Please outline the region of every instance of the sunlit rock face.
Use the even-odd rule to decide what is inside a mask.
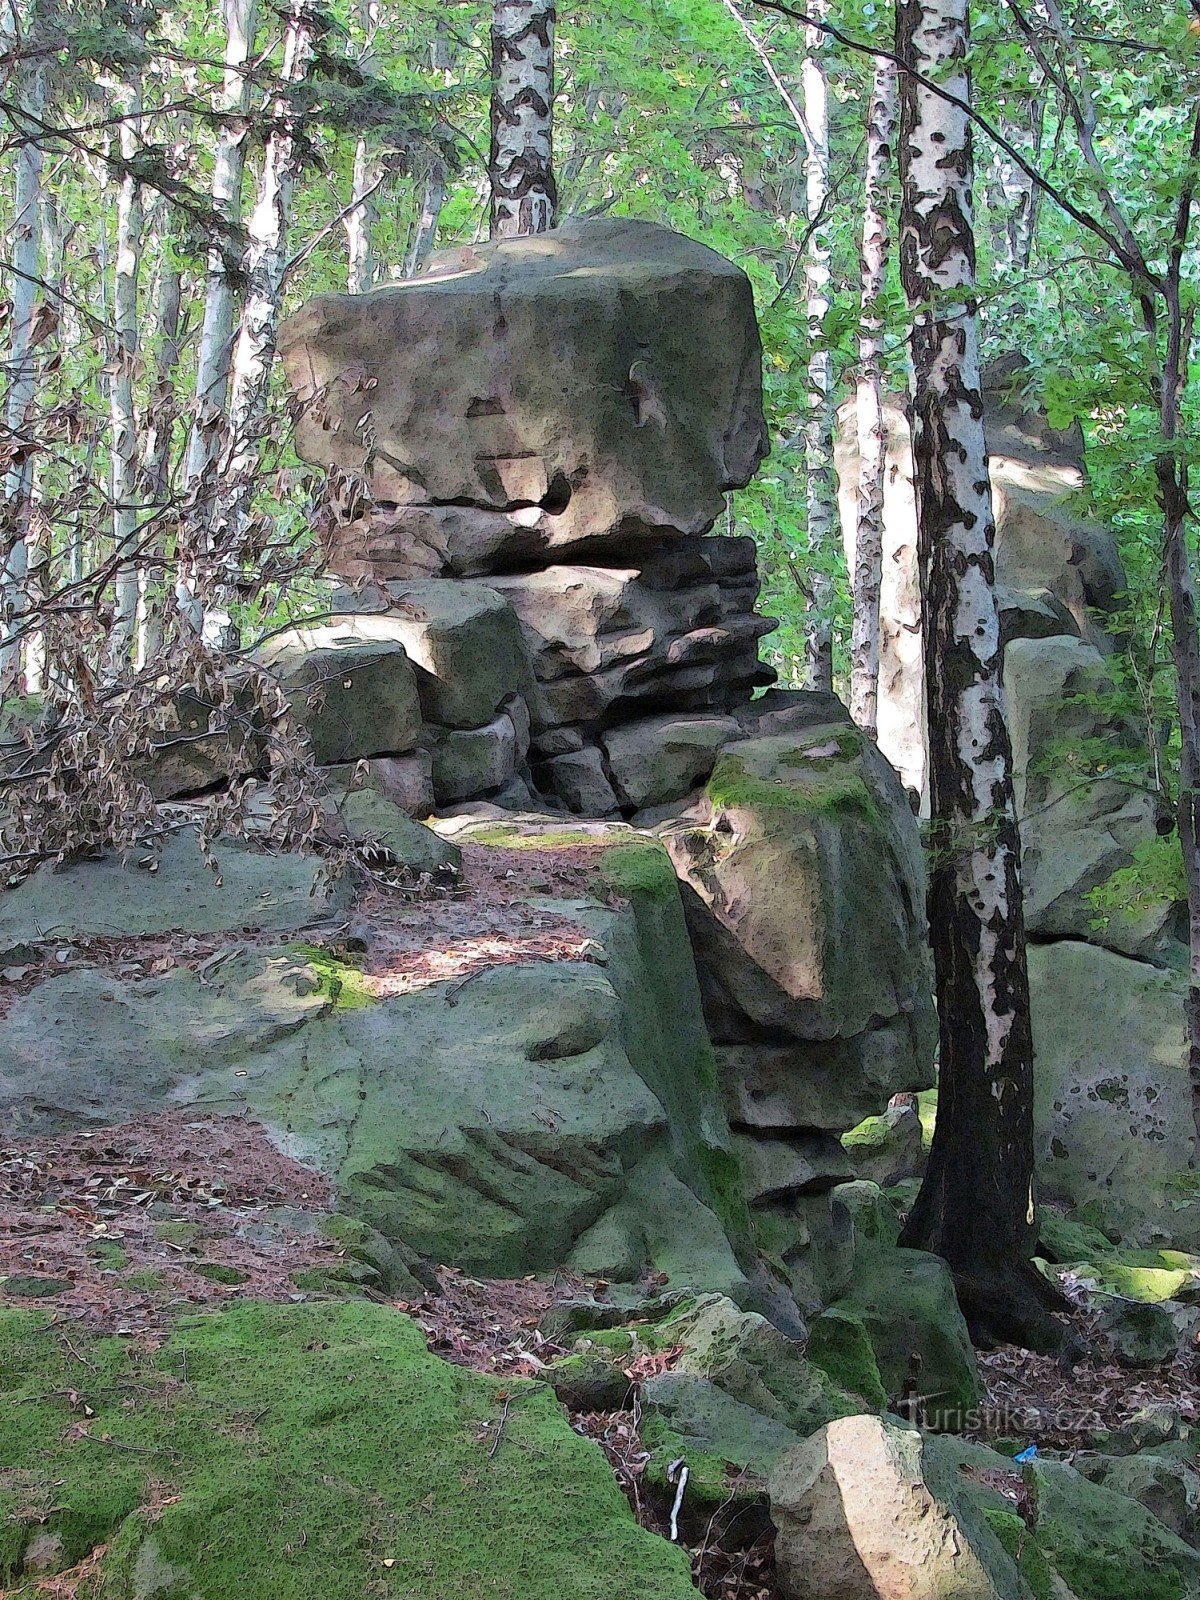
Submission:
[[[761,350],[749,281],[739,268],[707,248],[653,224],[618,219],[568,224],[550,234],[443,252],[420,278],[363,296],[325,295],[312,300],[281,329],[280,351],[298,406],[296,445],[304,460],[360,476],[376,504],[340,532],[332,556],[336,570],[388,579],[447,573],[479,576],[546,558],[630,549],[707,530],[724,509],[724,490],[747,483],[768,448],[761,399]]]
[[[702,245],[648,222],[602,220],[569,224],[549,234],[444,252],[421,278],[362,296],[318,296],[284,325],[279,346],[296,404],[296,447],[305,459],[327,469],[342,516],[329,534],[329,565],[347,582],[332,603],[343,623],[412,632],[414,621],[459,610],[468,590],[507,612],[507,639],[522,642],[528,665],[503,680],[491,648],[473,634],[472,671],[487,704],[473,721],[445,717],[433,701],[453,697],[463,654],[434,666],[414,655],[431,748],[441,750],[436,725],[480,728],[518,696],[528,724],[511,772],[492,762],[479,781],[433,773],[436,801],[545,797],[585,816],[630,816],[683,801],[711,773],[729,717],[775,676],[759,659],[757,640],[774,626],[754,613],[759,587],[753,539],[709,531],[725,511],[727,490],[748,483],[768,447],[761,392],[761,350],[750,283],[740,268]]]

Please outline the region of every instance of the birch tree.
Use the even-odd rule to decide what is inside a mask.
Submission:
[[[46,69],[44,60],[36,58],[18,71],[16,132],[25,135],[17,151],[13,205],[8,241],[11,334],[5,363],[4,418],[8,436],[3,482],[3,522],[0,526],[0,696],[19,691],[22,665],[21,621],[26,609],[28,566],[28,539],[33,481],[33,455],[21,443],[35,395],[35,326],[39,256],[41,185],[44,158],[41,142],[33,136],[46,106]],[[25,30],[16,0],[5,0],[0,38],[14,48]],[[32,24],[37,13],[31,8],[28,19]]]
[[[488,170],[491,191],[490,232],[493,239],[546,232],[553,224],[557,194],[553,168],[553,131],[555,0],[495,0],[491,31],[492,81],[490,112],[491,137]]]
[[[836,498],[833,469],[832,361],[825,334],[825,320],[830,308],[830,246],[828,228],[830,157],[829,88],[824,54],[826,41],[821,26],[828,14],[827,0],[812,0],[813,23],[805,28],[806,53],[801,68],[802,102],[806,139],[805,202],[808,235],[804,271],[809,353],[807,369],[807,411],[805,425],[805,459],[808,543],[812,562],[812,603],[807,642],[807,687],[830,692],[833,686],[832,624],[831,619],[832,580],[828,570],[835,541]]]
[[[130,653],[137,618],[139,582],[137,553],[138,517],[136,485],[138,462],[138,428],[134,397],[134,378],[138,355],[138,282],[142,248],[143,210],[141,188],[134,171],[139,148],[143,96],[140,82],[133,82],[119,96],[123,111],[118,141],[122,160],[117,198],[114,264],[113,323],[109,355],[109,384],[111,439],[109,454],[113,542],[119,561],[115,581],[115,617],[110,643],[110,670],[116,672]]]
[[[250,89],[249,67],[257,25],[258,0],[221,0],[226,33],[219,131],[215,150],[211,194],[219,232],[208,250],[203,318],[197,351],[193,421],[189,436],[184,485],[188,501],[186,550],[176,578],[176,604],[198,632],[203,613],[196,595],[196,558],[208,535],[212,469],[220,447],[233,334],[234,274],[239,265],[233,247],[240,227]]]
[[[273,100],[271,130],[264,150],[257,200],[249,219],[245,298],[231,365],[228,413],[229,448],[222,462],[212,539],[222,573],[213,605],[206,610],[204,629],[205,642],[229,648],[237,642],[232,610],[254,490],[254,480],[287,260],[287,241],[292,192],[299,165],[294,89],[307,77],[312,58],[314,23],[312,0],[289,0],[279,89]]]
[[[347,291],[352,294],[366,293],[375,283],[375,267],[373,248],[373,231],[376,214],[376,197],[380,176],[379,156],[367,132],[363,130],[356,141],[352,178],[351,207],[344,222],[347,239]],[[359,64],[364,74],[371,75],[378,70],[374,54],[374,41],[379,22],[379,0],[360,0],[359,22],[364,38],[364,53]]]
[[[907,70],[900,75],[900,269],[912,320],[913,438],[922,585],[933,839],[928,902],[940,1027],[939,1111],[926,1177],[904,1231],[903,1242],[944,1256],[955,1276],[963,1309],[977,1336],[1050,1344],[1056,1337],[1047,1287],[1030,1260],[1035,1239],[1033,1190],[1032,1053],[1018,833],[1014,804],[1010,745],[1001,694],[1001,641],[994,577],[995,528],[983,427],[972,211],[972,129],[969,115],[968,0],[899,0],[896,53]]]
[[[894,134],[896,87],[894,62],[882,56],[875,63],[867,115],[861,263],[861,297],[856,394],[856,423],[858,439],[858,476],[851,654],[850,710],[855,722],[874,739],[877,731],[884,494],[887,438],[882,402],[884,316],[881,302],[885,287],[888,242],[886,192]]]

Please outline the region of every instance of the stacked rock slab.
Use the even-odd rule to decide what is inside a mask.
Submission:
[[[570,810],[593,816],[631,814],[680,799],[708,777],[735,710],[774,675],[758,661],[758,639],[772,625],[754,614],[758,585],[751,539],[705,535],[724,510],[726,490],[747,483],[767,448],[761,401],[761,353],[749,282],[738,268],[704,247],[646,222],[601,221],[445,254],[418,280],[360,297],[319,296],[283,326],[279,348],[298,404],[297,449],[356,491],[341,498],[365,509],[334,529],[328,560],[347,585],[334,602],[344,624],[401,640],[416,668],[436,803],[505,795],[526,778]],[[518,625],[525,658],[512,658],[510,631],[498,661],[481,645],[468,665],[484,691],[469,707],[439,704],[434,682],[454,681],[460,671],[422,656],[418,634],[429,617],[503,606]]]

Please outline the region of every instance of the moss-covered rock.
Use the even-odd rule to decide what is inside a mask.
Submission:
[[[18,1586],[32,1541],[57,1537],[55,1566],[66,1569],[104,1543],[103,1592],[115,1600],[303,1600],[356,1600],[373,1593],[411,1600],[606,1599],[618,1593],[674,1600],[694,1595],[684,1554],[637,1527],[600,1451],[573,1433],[549,1389],[518,1380],[502,1384],[429,1356],[418,1328],[390,1308],[354,1302],[280,1307],[249,1303],[180,1324],[155,1356],[126,1340],[91,1341],[82,1369],[41,1315],[0,1313],[0,1412],[4,1419],[4,1474],[0,1481],[0,1585]],[[71,1410],[70,1390],[83,1393],[91,1413]]]
[[[727,1298],[712,1295],[680,1309],[659,1325],[658,1338],[682,1346],[674,1371],[707,1379],[733,1398],[786,1425],[803,1438],[832,1419],[861,1410],[861,1401],[839,1387],[820,1366],[807,1359],[804,1348],[757,1314],[742,1312]]]
[[[870,1409],[883,1410],[888,1403],[873,1345],[865,1325],[858,1315],[835,1306],[822,1313],[809,1324],[808,1358],[842,1390],[861,1395]]]
[[[1040,1548],[1077,1600],[1192,1600],[1200,1591],[1200,1555],[1162,1525],[1145,1507],[1119,1493],[1088,1480],[1066,1463],[1045,1461],[1035,1464],[1036,1508],[1035,1535]]]
[[[901,1104],[888,1109],[877,1117],[868,1118],[843,1135],[841,1142],[858,1176],[886,1188],[919,1175],[923,1168],[923,1128],[918,1110],[912,1104]]]
[[[947,1266],[940,1258],[920,1251],[864,1245],[857,1253],[852,1289],[831,1308],[846,1318],[860,1322],[870,1344],[886,1394],[893,1405],[903,1401],[915,1406],[923,1420],[936,1427],[956,1429],[979,1404],[981,1389],[975,1356]]]
[[[831,711],[818,723],[727,744],[698,807],[660,830],[685,888],[684,900],[714,1037],[722,1047],[727,1093],[738,1120],[754,1126],[847,1128],[868,1112],[882,1112],[891,1094],[931,1083],[934,1037],[929,957],[923,915],[923,868],[916,822],[894,772],[843,715]],[[826,1105],[790,1103],[787,1078],[802,1083],[812,1070],[822,1084]],[[821,1057],[833,1050],[838,1070],[821,1074]]]

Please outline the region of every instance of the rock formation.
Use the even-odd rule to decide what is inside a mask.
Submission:
[[[625,816],[678,799],[706,778],[731,725],[724,719],[773,675],[758,662],[757,640],[771,625],[753,613],[758,586],[752,540],[706,535],[724,509],[725,490],[747,483],[766,449],[758,336],[749,283],[739,269],[705,248],[650,224],[607,220],[448,254],[418,280],[364,297],[320,296],[284,325],[280,348],[298,408],[297,447],[305,458],[360,487],[348,500],[358,512],[332,534],[329,565],[348,582],[334,608],[402,641],[421,671],[437,803],[501,794],[516,777],[578,814]],[[480,634],[469,622],[505,602],[517,620],[527,659]],[[436,667],[414,642],[444,628],[451,612],[470,650]],[[439,703],[432,681],[472,681],[471,705]],[[512,731],[495,717],[514,695],[525,703]]]
[[[1097,907],[1094,895],[1118,872],[1131,873],[1170,824],[1168,807],[1151,783],[1152,763],[1144,728],[1113,705],[1119,701],[1111,663],[1121,644],[1112,623],[1127,584],[1113,535],[1075,511],[1085,472],[1081,430],[1053,430],[1041,413],[1010,397],[1022,364],[1006,359],[993,368],[984,389],[997,525],[996,568],[1005,651],[1004,682],[1020,829],[1036,1056],[1038,1169],[1043,1193],[1147,1241],[1200,1239],[1194,1188],[1178,1175],[1188,1166],[1192,1119],[1186,1065],[1182,987],[1171,971],[1186,965],[1182,908],[1170,892],[1152,883],[1125,908]],[[900,403],[890,405],[879,720],[879,745],[914,792],[926,800],[915,515],[907,419]],[[838,457],[844,526],[853,540],[856,446],[852,403],[842,409]]]

